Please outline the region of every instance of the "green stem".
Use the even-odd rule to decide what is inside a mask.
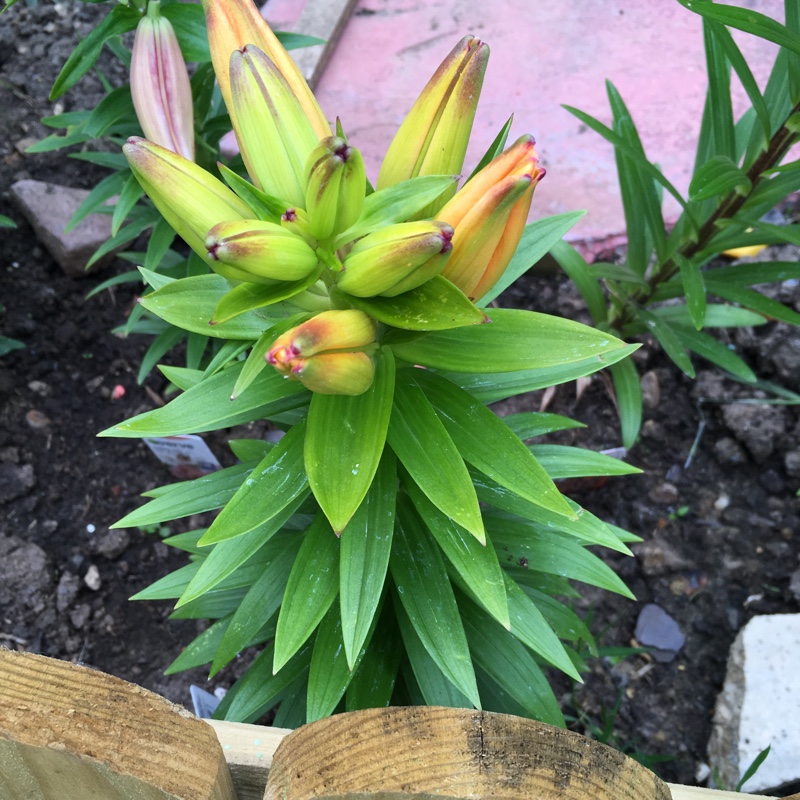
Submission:
[[[780,162],[788,150],[797,140],[797,134],[789,127],[788,122],[795,114],[800,113],[800,102],[792,108],[781,128],[772,137],[768,146],[754,162],[746,174],[752,183],[750,191],[743,195],[735,191],[730,192],[702,225],[695,240],[686,243],[678,250],[678,254],[686,259],[690,259],[707,246],[717,232],[717,223],[722,220],[733,218],[744,205],[765,177],[765,173]],[[617,312],[612,313],[609,325],[612,330],[619,331],[632,321],[635,308],[647,305],[659,287],[678,273],[679,267],[675,258],[671,257],[657,267],[647,279],[647,286],[633,291],[628,297],[625,306]]]

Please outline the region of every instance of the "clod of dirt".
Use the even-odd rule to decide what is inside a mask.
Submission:
[[[59,580],[56,590],[56,607],[60,614],[69,608],[77,597],[80,587],[80,580],[76,575],[66,570]]]
[[[94,544],[94,551],[110,560],[114,560],[120,557],[130,544],[130,537],[126,530],[110,530],[98,538]]]
[[[727,404],[723,409],[723,419],[732,433],[748,450],[756,462],[760,463],[766,460],[774,451],[777,438],[783,435],[786,427],[786,412],[784,407],[761,404],[742,404]]]
[[[15,536],[0,536],[0,608],[9,608],[12,604],[17,608],[22,608],[35,614],[43,610],[52,591],[53,581],[50,562],[44,550],[34,543],[26,542]]]
[[[36,484],[36,480],[32,464],[27,464],[20,466],[8,463],[0,463],[0,505],[27,494]]]

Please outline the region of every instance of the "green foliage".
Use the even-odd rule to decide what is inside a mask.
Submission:
[[[799,140],[796,118],[800,108],[798,9],[796,0],[785,0],[787,25],[754,11],[707,0],[678,0],[683,6],[703,17],[708,87],[693,174],[687,197],[683,197],[645,154],[631,115],[614,85],[607,83],[613,123],[609,127],[578,109],[566,108],[614,146],[628,239],[626,261],[621,265],[588,265],[568,244],[558,242],[551,252],[580,292],[597,326],[627,340],[649,332],[672,361],[689,377],[694,375],[691,353],[700,356],[740,379],[752,383],[757,379],[749,364],[705,330],[712,327],[757,324],[773,319],[800,325],[800,314],[750,287],[798,275],[797,265],[773,263],[721,266],[713,261],[730,249],[765,244],[800,242],[795,226],[767,224],[761,217],[800,186],[800,163],[782,163],[793,144]],[[642,419],[642,398],[636,366],[629,359],[610,368],[617,396],[623,444],[629,448],[637,439]],[[768,84],[762,93],[728,26],[780,45]],[[666,190],[680,205],[684,213],[668,233],[661,209],[661,190]],[[734,119],[731,101],[732,73],[743,86],[751,105],[738,120]],[[733,313],[743,309],[752,314],[751,322],[714,322],[725,309]],[[720,298],[724,304],[711,304],[710,296]]]

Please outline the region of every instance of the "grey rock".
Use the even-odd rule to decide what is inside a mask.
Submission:
[[[91,608],[88,604],[82,603],[71,610],[69,614],[70,620],[76,629],[81,630],[86,624],[91,614]]]
[[[8,463],[0,463],[0,504],[8,502],[14,499],[25,495],[34,487],[36,482],[33,468],[30,464],[20,465]]]
[[[56,590],[56,606],[58,611],[62,613],[70,607],[76,598],[80,588],[80,580],[76,575],[66,570],[60,577]]]
[[[723,416],[725,423],[733,434],[748,450],[757,463],[763,462],[774,450],[778,440],[784,433],[786,426],[786,411],[784,407],[758,404],[730,404],[723,407]]]
[[[656,661],[666,663],[672,661],[685,642],[685,638],[680,629],[677,622],[659,606],[654,604],[646,604],[640,613],[637,620],[634,636],[641,644],[652,648],[652,654]]]
[[[101,587],[102,583],[100,573],[96,565],[90,564],[84,577],[84,582],[87,587],[93,591],[98,591]]]
[[[709,745],[709,763],[719,774],[723,785],[736,785],[760,751],[770,746],[770,754],[752,778],[743,785],[743,792],[763,793],[800,780],[800,715],[792,712],[800,706],[800,671],[796,668],[800,658],[800,614],[754,616],[738,634],[729,653],[726,678],[716,704],[712,733]]]
[[[94,545],[94,551],[110,560],[118,559],[130,544],[130,536],[125,530],[110,530],[97,539]]]
[[[95,250],[111,236],[111,216],[94,214],[88,216],[71,231],[65,234],[64,229],[74,212],[88,195],[87,191],[34,180],[21,180],[11,186],[11,196],[34,229],[38,238],[67,275],[77,278],[86,276],[85,266]],[[112,253],[93,265],[92,272],[108,264],[114,258]]]
[[[53,579],[50,562],[44,550],[34,543],[23,541],[17,537],[0,535],[0,608],[3,608],[6,616],[10,616],[13,609],[38,613],[45,608],[53,586]]]
[[[658,376],[655,370],[650,370],[642,375],[641,380],[641,387],[644,407],[648,409],[653,410],[658,407],[660,400],[660,386]]]

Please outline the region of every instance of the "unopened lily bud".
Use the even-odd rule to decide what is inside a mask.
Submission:
[[[443,271],[452,247],[453,228],[448,224],[437,221],[405,222],[388,226],[359,240],[344,260],[344,271],[337,276],[336,283],[341,290],[356,297],[394,296],[418,287]]]
[[[248,280],[252,282],[296,281],[307,277],[318,265],[317,257],[313,249],[301,238],[286,230],[279,225],[263,221],[247,220],[221,223],[211,228],[205,241],[206,248],[211,259],[233,267],[251,276]]]
[[[130,80],[131,94],[136,114],[146,138],[189,159],[195,160],[192,95],[188,72],[172,24],[159,11],[160,1],[150,0],[146,14],[137,25],[131,58]]]
[[[315,133],[315,142],[331,134],[331,129],[301,72],[261,15],[252,0],[203,0],[209,44],[214,68],[223,98],[234,122],[235,115],[231,99],[231,85],[229,70],[231,53],[253,44],[270,58],[287,82],[309,121]]]
[[[240,198],[225,185],[193,162],[167,149],[139,137],[131,137],[123,147],[123,151],[135,176],[160,213],[170,225],[199,256],[213,266],[205,245],[206,236],[210,228],[221,222],[247,219],[253,216],[253,212]],[[228,270],[216,269],[221,274],[236,280],[248,280]]]
[[[376,187],[381,189],[413,177],[438,174],[456,174],[461,173],[489,55],[489,47],[476,38],[469,36],[460,41],[439,67],[420,95],[392,141],[382,164]],[[452,195],[452,191],[417,216],[436,216],[436,212]]]
[[[303,238],[311,247],[316,247],[316,238],[312,235],[309,221],[307,213],[303,209],[299,208],[289,207],[282,215],[280,221],[280,225],[286,230]]]
[[[369,388],[374,377],[374,364],[369,353],[364,351],[375,343],[376,323],[366,314],[357,309],[325,311],[278,337],[266,355],[266,361],[288,378],[300,381],[312,391],[327,394],[360,395]]]
[[[307,163],[308,185],[306,191],[306,211],[309,217],[311,234],[318,240],[328,239],[353,225],[361,214],[365,198],[366,174],[363,159],[360,152],[340,137],[331,136],[323,139],[310,155]]]
[[[442,274],[473,300],[477,300],[489,291],[502,275],[516,250],[525,227],[535,187],[545,174],[545,170],[539,166],[533,136],[524,136],[479,172],[437,213],[438,218],[451,224],[455,230],[452,242],[453,253]]]
[[[318,138],[297,99],[283,76],[269,57],[253,45],[246,45],[243,49],[234,51],[230,57],[230,77],[234,115],[232,119],[243,159],[249,174],[258,187],[289,204],[303,206],[305,202],[306,176],[305,166],[309,155],[317,144]]]

